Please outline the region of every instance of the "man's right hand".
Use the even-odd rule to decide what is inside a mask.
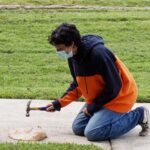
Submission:
[[[55,109],[52,103],[49,104],[45,107],[47,107],[46,111],[49,112],[54,112],[55,110]]]

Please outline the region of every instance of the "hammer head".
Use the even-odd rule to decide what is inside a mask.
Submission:
[[[28,101],[26,109],[26,117],[29,117],[30,116],[29,111],[30,113],[30,107],[31,101],[32,100]]]

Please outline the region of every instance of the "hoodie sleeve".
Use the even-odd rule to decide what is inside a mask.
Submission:
[[[53,101],[55,102],[52,102],[55,109],[56,110],[60,111],[58,110],[62,109],[60,108],[65,106],[67,105],[73,101],[74,101],[80,98],[81,96],[82,95],[77,83],[75,79],[75,76],[73,66],[70,60],[68,60],[69,67],[73,78],[73,82],[72,82],[67,90],[63,95],[63,96],[59,98],[60,99]]]
[[[95,56],[94,54],[96,64],[98,71],[103,78],[105,83],[105,86],[102,92],[99,96],[95,98],[91,104],[87,106],[87,109],[90,114],[92,114],[97,111],[101,109],[105,104],[109,102],[113,99],[118,95],[120,90],[122,86],[121,78],[120,77],[119,72],[115,64],[116,59],[114,55],[105,47],[102,45],[98,46],[96,46],[96,50]]]

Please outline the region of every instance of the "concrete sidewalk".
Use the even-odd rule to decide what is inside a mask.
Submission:
[[[84,137],[80,137],[73,134],[71,127],[74,119],[84,103],[82,102],[75,102],[62,109],[61,112],[50,113],[37,111],[31,111],[30,113],[30,117],[25,117],[25,111],[28,100],[20,100],[4,99],[0,99],[0,143],[7,142],[14,142],[12,143],[18,142],[8,138],[8,134],[9,130],[20,128],[41,126],[46,132],[48,137],[48,138],[43,141],[39,142],[48,142],[67,143],[88,144],[93,144],[101,147],[106,150],[125,150],[129,149],[136,150],[149,150],[150,148],[150,136],[144,137],[142,137],[138,136],[139,131],[141,130],[140,126],[138,126],[130,132],[119,138],[111,141],[95,142],[90,142]],[[42,100],[33,100],[31,106],[43,106],[47,105],[50,101]],[[144,105],[150,108],[150,104],[146,104],[142,103],[143,104],[136,104],[135,107],[137,106]]]

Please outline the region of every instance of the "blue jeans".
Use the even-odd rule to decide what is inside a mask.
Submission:
[[[89,141],[97,141],[108,140],[116,138],[126,133],[142,122],[144,117],[144,109],[143,107],[139,107],[127,113],[120,113],[114,112],[105,108],[102,109],[94,113],[91,117],[84,114],[82,111],[86,106],[85,104],[84,106],[79,113],[74,121],[72,126],[73,132],[77,135],[82,136],[86,136]]]

